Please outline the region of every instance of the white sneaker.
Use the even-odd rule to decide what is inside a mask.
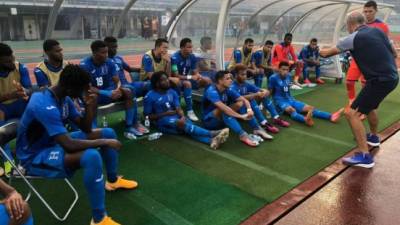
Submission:
[[[297,85],[294,84],[290,86],[290,89],[295,90],[302,90],[302,87],[301,87]]]
[[[315,87],[318,85],[315,83],[310,83],[306,84],[302,84],[302,87],[306,87],[311,88]]]
[[[127,139],[132,140],[136,140],[137,138],[133,133],[129,132],[124,132],[124,135]]]
[[[190,120],[195,122],[199,120],[197,116],[196,115],[193,110],[191,110],[187,112],[187,115]]]
[[[273,138],[273,136],[269,135],[264,129],[260,128],[261,129],[254,130],[253,133],[254,134],[259,136],[265,140],[272,140]]]

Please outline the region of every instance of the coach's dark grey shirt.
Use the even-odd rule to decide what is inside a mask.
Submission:
[[[352,34],[340,40],[336,47],[343,52],[349,50],[351,53],[360,70],[363,74],[366,80],[373,80],[388,81],[398,79],[397,67],[390,42],[386,35],[381,30],[363,25],[362,25]]]

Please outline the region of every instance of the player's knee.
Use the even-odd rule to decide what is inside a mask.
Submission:
[[[0,110],[0,121],[6,120],[5,119],[5,113],[4,112]]]
[[[183,84],[184,88],[192,88],[192,86],[190,82],[188,81],[183,81]]]
[[[103,128],[102,131],[102,138],[109,139],[117,139],[117,136],[115,131],[113,130],[115,129],[109,128]]]
[[[131,99],[133,98],[133,94],[132,91],[128,88],[121,88],[122,93],[125,98],[127,99]]]
[[[355,117],[357,117],[357,111],[350,107],[346,107],[344,113],[345,117],[348,119]]]
[[[296,111],[293,107],[288,107],[285,109],[285,113],[286,112],[289,114],[291,114]]]
[[[81,159],[81,163],[83,167],[88,166],[102,166],[102,159],[100,153],[95,149],[87,149],[83,154]]]
[[[29,205],[24,201],[22,204],[23,211],[22,216],[21,218],[17,219],[12,219],[10,224],[15,225],[21,225],[30,224],[32,223],[27,223],[31,216],[31,211]]]
[[[206,86],[207,85],[208,85],[212,83],[212,80],[208,77],[202,77],[202,79]]]
[[[183,129],[185,126],[185,122],[181,120],[177,120],[177,123],[176,124],[179,129]]]

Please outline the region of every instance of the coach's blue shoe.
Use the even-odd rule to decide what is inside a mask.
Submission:
[[[351,166],[355,166],[367,168],[372,168],[375,164],[372,155],[368,153],[356,152],[353,156],[344,158],[342,159],[343,164]]]
[[[372,134],[368,133],[370,134],[367,134],[367,141],[368,145],[375,147],[378,147],[380,144],[380,140],[379,136]]]

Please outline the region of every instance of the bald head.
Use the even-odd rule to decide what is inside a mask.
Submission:
[[[347,26],[347,29],[349,33],[353,33],[358,27],[366,23],[364,22],[366,21],[364,15],[360,12],[355,11],[357,12],[353,12],[347,16],[347,20],[346,22]]]

